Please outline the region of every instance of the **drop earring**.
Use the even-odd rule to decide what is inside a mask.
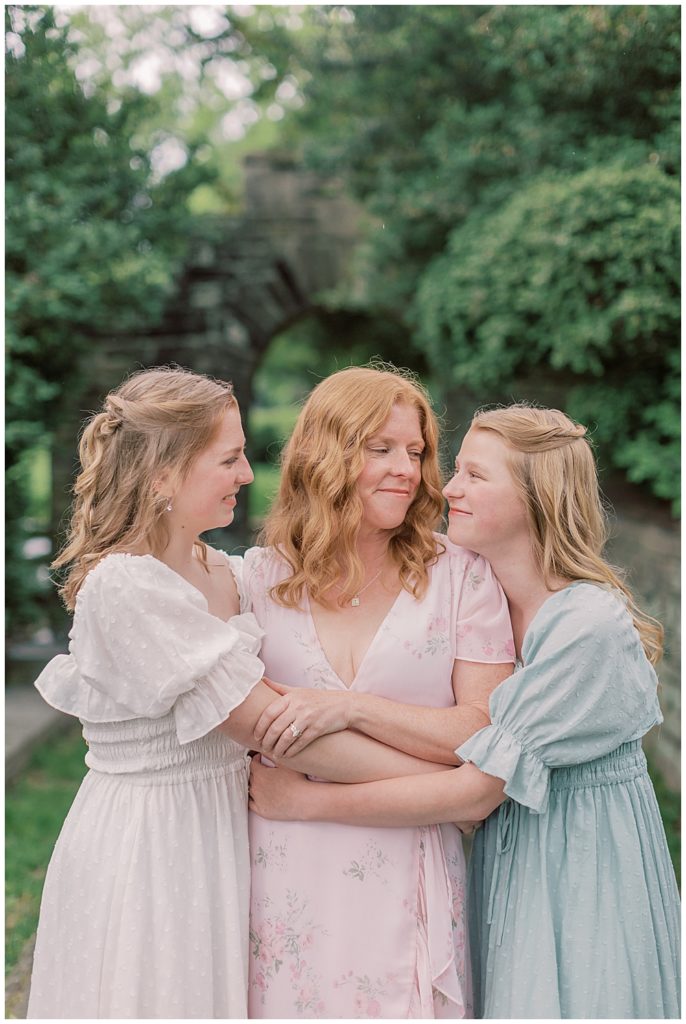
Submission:
[[[173,511],[173,508],[171,499],[168,499],[168,502],[166,506],[166,511],[169,512]]]

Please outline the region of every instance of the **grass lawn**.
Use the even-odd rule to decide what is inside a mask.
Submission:
[[[79,726],[75,725],[67,732],[47,743],[34,754],[27,769],[16,783],[9,787],[6,796],[6,972],[14,966],[24,945],[36,928],[42,887],[48,862],[63,821],[86,769],[84,764],[85,746]],[[680,797],[666,788],[660,777],[652,774],[660,805],[672,858],[678,880],[680,876]]]
[[[79,725],[75,724],[66,732],[47,742],[35,752],[25,771],[6,791],[5,822],[6,943],[5,950],[6,972],[15,965],[23,947],[36,927],[43,883],[49,858],[67,812],[86,770],[84,759],[86,748]]]

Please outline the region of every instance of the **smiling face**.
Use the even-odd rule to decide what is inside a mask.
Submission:
[[[516,485],[509,466],[507,445],[492,432],[484,429],[471,428],[465,437],[455,463],[455,474],[442,491],[449,505],[448,537],[452,542],[490,558],[523,539],[528,544],[530,531],[526,506]]]
[[[240,487],[251,482],[254,477],[244,451],[245,441],[238,406],[232,405],[222,415],[213,437],[205,449],[194,459],[185,478],[173,488],[171,496],[172,510],[169,514],[170,524],[185,528],[194,537],[207,530],[228,526],[233,520],[237,494]]]
[[[380,429],[365,442],[365,465],[357,481],[357,489],[363,505],[361,528],[373,531],[395,529],[404,522],[407,512],[415,497],[421,480],[422,455],[425,447],[418,411],[414,406],[397,403]]]

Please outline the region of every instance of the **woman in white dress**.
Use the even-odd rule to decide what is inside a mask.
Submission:
[[[200,541],[200,533],[232,522],[238,490],[252,481],[238,407],[229,384],[179,369],[160,368],[135,374],[106,398],[103,409],[89,421],[80,444],[81,465],[69,540],[54,566],[70,566],[61,593],[74,618],[69,654],[52,659],[35,684],[49,704],[82,720],[89,769],[56,844],[44,887],[28,1010],[28,1018],[241,1018],[247,1015],[249,863],[247,825],[247,747],[254,747],[253,726],[275,694],[262,682],[263,666],[257,655],[262,632],[245,606],[239,559],[229,557]],[[347,782],[436,770],[434,766],[359,735],[341,733],[313,743],[296,763],[302,771]]]

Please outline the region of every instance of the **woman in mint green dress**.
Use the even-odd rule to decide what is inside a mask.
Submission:
[[[661,655],[662,628],[637,608],[626,586],[602,557],[604,522],[594,461],[584,430],[559,412],[518,405],[476,414],[457,458],[454,475],[444,491],[450,506],[448,535],[454,542],[487,557],[508,598],[518,663],[515,673],[496,688],[489,702],[490,722],[456,750],[458,769],[406,779],[353,785],[316,784],[295,773],[252,766],[251,807],[263,816],[382,825],[417,825],[487,819],[474,837],[469,880],[470,940],[476,1016],[488,1018],[658,1019],[679,1017],[679,898],[659,811],[641,747],[641,737],[661,720],[654,664]],[[347,724],[338,704],[335,715],[318,695],[313,704],[325,730]],[[390,704],[385,717],[416,715],[418,723],[425,709]],[[308,710],[300,690],[288,695],[300,723]]]

